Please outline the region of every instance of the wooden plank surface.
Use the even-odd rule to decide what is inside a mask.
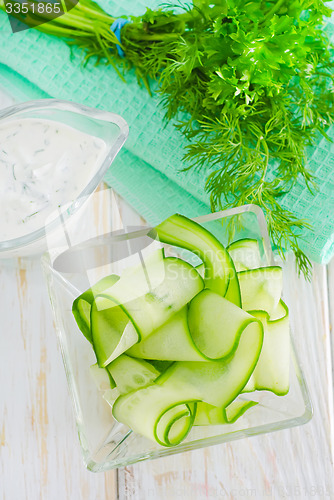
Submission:
[[[328,295],[329,303],[329,315],[330,327],[331,345],[332,365],[333,381],[334,379],[334,259],[333,257],[327,268]]]

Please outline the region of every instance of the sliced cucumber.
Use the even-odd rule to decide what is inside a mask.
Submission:
[[[221,361],[195,362],[176,362],[154,381],[158,385],[162,385],[171,389],[177,387],[178,391],[183,389],[185,394],[188,393],[188,400],[203,401],[216,406],[225,407],[232,402],[245,386],[253,371],[259,357],[262,345],[263,337],[263,328],[261,322],[252,318],[249,323],[245,328],[240,338],[238,346],[234,354],[231,358]]]
[[[204,263],[203,263],[199,265],[195,267],[195,268],[200,275],[204,280],[205,276],[205,267]]]
[[[164,446],[171,446],[179,444],[186,436],[192,427],[195,416],[196,406],[193,402],[187,403],[185,395],[183,391],[177,388],[171,389],[169,387],[163,388],[155,384],[153,384],[144,388],[119,397],[114,403],[112,412],[115,419],[127,425],[134,431]]]
[[[253,320],[251,316],[224,298],[208,289],[205,289],[195,296],[190,303],[189,308],[184,308],[147,338],[133,346],[127,352],[132,356],[149,359],[180,361],[207,361],[225,358],[232,355],[238,344],[240,336],[248,323]]]
[[[230,244],[227,248],[227,250],[233,261],[237,272],[250,269],[255,269],[261,267],[261,257],[259,245],[258,241],[255,239],[241,239]]]
[[[253,401],[243,400],[237,399],[225,408],[218,407],[201,402],[197,404],[197,410],[194,425],[198,426],[209,425],[230,424],[235,422],[250,408],[258,404],[258,403]]]
[[[73,310],[80,328],[93,345],[98,363],[92,369],[98,386],[117,420],[127,425],[134,431],[164,446],[175,446],[185,438],[193,425],[217,425],[234,423],[246,410],[257,404],[240,396],[243,392],[267,389],[278,395],[286,394],[289,388],[289,328],[288,309],[281,300],[282,272],[278,266],[261,267],[261,254],[257,240],[240,240],[230,245],[229,249],[238,269],[237,274],[230,255],[219,241],[201,226],[178,214],[156,227],[156,232],[161,241],[187,249],[201,257],[204,263],[196,268],[176,257],[165,258],[163,249],[153,252],[139,265],[127,269],[120,279],[100,282],[76,299]]]
[[[235,351],[238,345],[241,334],[245,332],[247,325],[251,324],[253,320],[251,316],[235,305],[207,288],[201,292],[190,302],[188,314],[188,322],[191,335],[194,344],[203,357],[209,360],[222,359],[232,355]]]
[[[162,326],[156,330],[147,338],[136,344],[127,351],[128,355],[151,360],[167,360],[176,361],[180,360],[197,361],[202,361],[207,359],[198,350],[192,339],[188,325],[188,308],[184,307]]]
[[[245,388],[245,392],[256,390],[268,390],[278,395],[284,395],[288,393],[289,389],[290,342],[289,319],[288,308],[281,299],[279,306],[272,319],[269,314],[263,311],[251,311],[251,314],[261,320],[264,327],[264,338],[262,350],[258,362],[252,375],[251,379]]]
[[[143,360],[135,359],[129,356],[123,354],[106,367],[106,369],[110,374],[114,380],[120,394],[124,394],[148,385],[156,379],[161,373],[149,363]]]
[[[98,310],[99,296],[93,303],[91,309],[91,323],[92,341],[97,360],[100,367],[104,367],[138,341],[139,335],[137,330],[122,307],[110,300],[108,301],[109,309]]]
[[[106,390],[103,394],[102,396],[103,398],[111,407],[112,408],[114,403],[116,400],[120,395],[120,394],[117,388],[115,387],[116,388]]]
[[[189,431],[195,414],[191,410],[191,405],[201,401],[224,408],[234,400],[246,384],[258,360],[262,345],[263,335],[263,328],[261,322],[254,318],[250,317],[250,321],[245,327],[234,355],[229,360],[210,362],[177,362],[170,366],[152,385],[119,397],[115,402],[113,408],[113,415],[119,421],[124,423],[137,432],[166,446],[174,445],[184,438]],[[169,432],[173,428],[172,439]],[[151,409],[147,413],[147,408]]]
[[[241,306],[239,285],[234,265],[232,260],[225,248],[212,234],[199,224],[179,214],[175,214],[167,219],[155,228],[152,237],[158,237],[161,242],[174,245],[191,251],[200,257],[205,265],[205,285],[213,291],[223,296],[227,294],[226,298],[237,305]]]
[[[162,263],[165,257],[165,252],[164,248],[158,248],[148,255],[146,255],[142,262],[134,266],[129,267],[124,270],[122,274],[123,280],[127,276],[131,276],[135,277],[137,275],[141,275],[146,272],[146,277],[147,275],[149,280],[150,269]],[[156,267],[154,271],[156,273]]]
[[[173,361],[165,360],[158,360],[148,359],[149,363],[153,366],[161,373],[163,372],[173,364]]]
[[[237,399],[234,401],[226,408],[225,413],[226,423],[233,423],[237,420],[250,408],[257,405],[258,403],[259,402],[251,401],[246,401],[239,399]]]
[[[147,267],[150,271],[151,281],[148,285],[146,277],[139,273],[132,274],[120,279],[115,285],[95,299],[91,312],[91,326],[93,343],[99,366],[105,366],[137,342],[147,337],[187,304],[204,286],[203,280],[191,265],[177,258],[170,257],[165,259],[158,265],[157,276],[153,271],[157,266]],[[130,296],[131,300],[127,300]]]
[[[91,305],[94,300],[95,296],[114,285],[119,279],[119,276],[115,275],[111,275],[103,278],[99,281],[92,287],[75,299],[72,306],[72,312],[79,328],[86,338],[92,343],[92,340],[90,328],[90,315]]]
[[[247,311],[254,310],[262,310],[266,311],[270,314],[276,309],[279,303],[282,291],[282,269],[277,266],[272,266],[261,268],[238,272],[238,277],[240,286],[242,301],[242,308]]]
[[[99,391],[105,391],[109,389],[113,389],[116,385],[114,380],[109,372],[104,368],[101,368],[97,365],[99,364],[95,364],[90,366],[90,372],[93,379]]]

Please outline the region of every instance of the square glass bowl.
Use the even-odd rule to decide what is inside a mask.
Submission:
[[[64,244],[60,247],[51,249],[43,258],[43,266],[46,277],[70,391],[73,402],[79,437],[86,467],[92,471],[103,471],[149,459],[153,459],[221,443],[304,424],[312,417],[312,408],[307,387],[291,341],[290,391],[286,396],[277,396],[267,391],[257,391],[248,398],[259,402],[234,423],[207,427],[193,427],[185,440],[177,446],[170,448],[160,446],[133,432],[126,426],[113,419],[110,407],[103,398],[91,376],[89,367],[96,362],[92,347],[79,330],[71,311],[73,301],[77,296],[102,277],[112,273],[119,273],[129,265],[139,262],[140,255],[162,244],[146,237],[149,228],[133,228],[127,230],[120,226],[110,228],[112,232],[101,234],[96,238],[74,240],[65,228]],[[263,265],[272,265],[274,261],[263,212],[257,206],[247,205],[194,219],[216,235],[223,244],[228,244],[233,226],[233,239],[252,238],[259,240]],[[193,254],[183,251],[177,254],[193,264],[197,264]],[[166,247],[166,252],[170,252],[170,247]]]
[[[36,254],[40,254],[46,250],[45,233],[57,228],[62,221],[72,216],[96,189],[128,136],[128,125],[122,117],[116,114],[92,108],[68,101],[53,99],[42,99],[22,103],[0,110],[0,126],[6,125],[17,120],[35,119],[53,121],[70,127],[75,130],[102,140],[106,144],[97,164],[92,166],[81,193],[72,200],[68,194],[66,211],[62,212],[61,220],[58,213],[54,212],[53,216],[46,211],[45,216],[42,209],[39,228],[21,236],[8,240],[2,240],[0,235],[0,259],[20,256],[30,256]],[[65,180],[72,186],[77,180],[70,170]],[[3,142],[0,148],[5,149],[7,142]],[[45,147],[41,137],[41,148]]]

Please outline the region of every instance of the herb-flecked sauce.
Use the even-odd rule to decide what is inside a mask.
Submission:
[[[106,143],[101,139],[84,133],[61,123],[44,119],[24,118],[0,123],[0,240],[4,241],[20,237],[43,227],[46,219],[56,208],[75,199],[83,190],[101,165],[106,153]]]

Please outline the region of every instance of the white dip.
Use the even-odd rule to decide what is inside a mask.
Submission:
[[[107,145],[102,139],[88,135],[63,124],[49,120],[25,118],[16,120],[0,122],[0,241],[10,240],[27,234],[43,227],[46,219],[56,208],[74,200],[84,189],[97,171],[105,156]]]

